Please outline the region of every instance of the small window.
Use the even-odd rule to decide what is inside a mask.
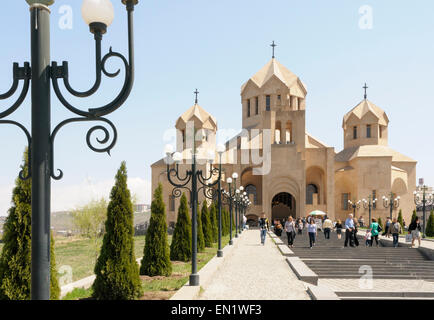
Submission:
[[[306,204],[309,205],[313,205],[313,196],[314,194],[318,194],[318,190],[317,186],[313,184],[309,184],[306,188]]]
[[[382,138],[383,132],[383,127],[381,126],[379,126],[379,137]]]
[[[250,117],[251,113],[250,112],[250,98],[247,102],[247,117]]]
[[[271,109],[271,97],[272,96],[268,95],[266,97],[266,111],[270,111]]]
[[[341,206],[342,210],[349,210],[349,205],[348,201],[350,198],[350,194],[348,193],[343,193],[342,196],[342,201]]]
[[[371,138],[371,125],[367,125],[367,135],[366,133],[367,137],[367,138]]]
[[[357,139],[357,126],[354,126],[353,129],[353,139]]]
[[[277,104],[280,105],[281,105],[281,95],[277,95]]]
[[[256,97],[255,102],[255,110],[257,112],[255,112],[257,116],[259,113],[259,99],[260,98]]]

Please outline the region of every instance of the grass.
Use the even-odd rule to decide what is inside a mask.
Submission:
[[[187,283],[191,272],[191,262],[172,261],[173,270],[172,275],[168,277],[160,276],[154,277],[140,276],[144,293],[140,300],[167,300],[178,290]],[[198,262],[198,271],[216,255],[217,243],[215,243],[212,248],[206,248],[204,252],[200,252],[197,256]],[[91,289],[76,289],[64,297],[64,300],[73,300],[89,298],[92,294]],[[225,236],[221,238],[223,244],[227,244],[229,241],[229,236]],[[143,252],[144,241],[143,239],[143,246],[140,247]],[[171,241],[171,237],[169,237],[169,244]]]

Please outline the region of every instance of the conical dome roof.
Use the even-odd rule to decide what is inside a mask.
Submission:
[[[180,126],[181,124],[185,125],[188,121],[192,121],[199,122],[204,129],[216,130],[217,122],[215,118],[204,109],[197,104],[195,104],[191,107],[179,117],[176,123],[176,127]]]
[[[368,114],[371,114],[378,119],[378,122],[380,125],[387,126],[389,122],[389,120],[384,110],[374,104],[368,100],[364,99],[344,116],[343,121],[343,128],[345,129],[347,121],[349,120],[351,116],[355,116],[356,118],[360,120]]]
[[[252,77],[240,88],[242,92],[247,85],[251,81],[257,85],[260,89],[264,85],[274,76],[281,80],[288,88],[294,87],[298,81],[301,86],[305,90],[304,96],[307,91],[305,84],[293,73],[274,58],[272,58],[269,62]]]

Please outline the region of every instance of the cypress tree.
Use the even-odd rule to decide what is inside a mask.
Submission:
[[[426,235],[429,237],[433,237],[434,235],[434,211],[432,210],[431,210],[429,218],[427,222],[426,231]]]
[[[412,222],[416,219],[417,215],[416,209],[414,209],[413,212],[411,219],[411,223]]]
[[[170,276],[172,272],[172,264],[170,260],[170,254],[168,242],[165,206],[162,196],[162,192],[163,192],[161,183],[160,183],[154,193],[154,199],[151,205],[151,216],[148,229],[146,234],[146,238],[143,257],[141,261],[140,275],[157,276]]]
[[[172,241],[170,248],[170,259],[173,261],[190,261],[192,254],[192,233],[191,235],[192,226],[189,214],[187,199],[184,193],[180,201],[180,205],[178,211],[178,215],[177,220],[174,231]]]
[[[15,182],[15,186],[12,196],[12,206],[9,211],[4,227],[4,233],[3,237],[4,245],[0,257],[0,300],[29,300],[31,295],[31,191],[31,179],[26,180],[22,180],[18,177]],[[54,241],[51,235],[50,253],[51,251],[50,269],[51,273],[50,284],[50,298],[53,300],[59,298],[60,289],[58,283],[56,265],[55,267]],[[24,177],[28,175],[28,150],[26,149],[24,153],[23,160],[21,167]]]
[[[197,248],[198,252],[203,252],[205,249],[205,242],[202,224],[202,217],[201,210],[198,210],[197,215]]]
[[[401,225],[402,231],[403,233],[404,231],[403,220],[402,209],[399,210],[398,218],[397,220],[400,225]]]
[[[384,229],[381,217],[377,219],[379,220],[377,221],[379,225],[383,230],[382,232],[384,232]]]
[[[206,201],[204,201],[202,207],[202,211],[201,215],[203,232],[205,244],[205,247],[212,247],[213,239],[213,234],[210,216],[210,213],[208,209]]]
[[[130,192],[127,186],[127,172],[125,160],[123,161],[116,175],[115,184],[111,191],[109,204],[107,210],[107,219],[105,225],[106,232],[104,236],[101,250],[94,269],[96,276],[93,286],[93,297],[102,300],[132,300],[139,297],[143,294],[139,274],[139,269],[135,258],[134,249],[134,244],[133,211]]]
[[[217,208],[217,204],[213,202],[210,207],[210,219],[211,223],[212,231],[213,242],[216,243],[218,240],[218,219]]]

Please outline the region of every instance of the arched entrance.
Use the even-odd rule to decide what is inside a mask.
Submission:
[[[274,196],[271,203],[272,209],[272,222],[276,219],[284,221],[290,216],[296,217],[296,205],[295,198],[289,193],[285,192],[281,192]]]

